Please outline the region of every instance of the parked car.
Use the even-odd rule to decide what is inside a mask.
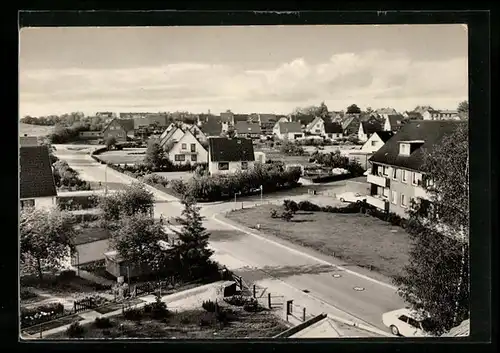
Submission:
[[[382,320],[385,326],[390,327],[391,333],[397,336],[410,337],[432,337],[433,335],[429,333],[432,323],[431,318],[427,315],[421,314],[407,308],[403,308],[385,313],[382,316]]]
[[[342,202],[360,202],[366,199],[366,195],[363,195],[359,193],[350,192],[347,192],[337,195],[337,198]]]

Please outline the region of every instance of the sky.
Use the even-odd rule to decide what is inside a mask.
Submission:
[[[357,104],[361,109],[391,107],[401,111],[413,109],[416,105],[430,105],[437,109],[456,109],[458,103],[468,98],[468,78],[467,29],[463,24],[449,25],[413,25],[245,26],[183,27],[81,27],[23,28],[20,32],[19,81],[19,97],[20,115],[36,116],[80,111],[90,115],[99,111],[130,112],[188,111],[198,113],[211,111],[214,115],[229,109],[236,113],[266,113],[289,114],[297,107],[317,105],[324,101],[330,110],[344,110],[351,104]]]

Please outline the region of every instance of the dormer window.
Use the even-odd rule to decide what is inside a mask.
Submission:
[[[400,143],[399,153],[400,155],[409,156],[410,154],[410,144],[408,143]]]

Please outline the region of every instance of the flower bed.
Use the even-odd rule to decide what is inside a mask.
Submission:
[[[52,303],[38,306],[33,308],[21,308],[21,327],[23,328],[35,325],[49,321],[68,314],[65,311],[64,306],[60,303]]]

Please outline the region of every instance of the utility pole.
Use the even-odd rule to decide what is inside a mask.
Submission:
[[[237,195],[239,195],[242,193],[240,192],[235,192],[234,197],[234,205],[236,211],[237,208]]]
[[[107,196],[108,191],[107,176],[107,170],[108,166],[106,163],[105,168],[105,195]]]
[[[261,204],[263,204],[263,185],[260,185],[260,194]]]

